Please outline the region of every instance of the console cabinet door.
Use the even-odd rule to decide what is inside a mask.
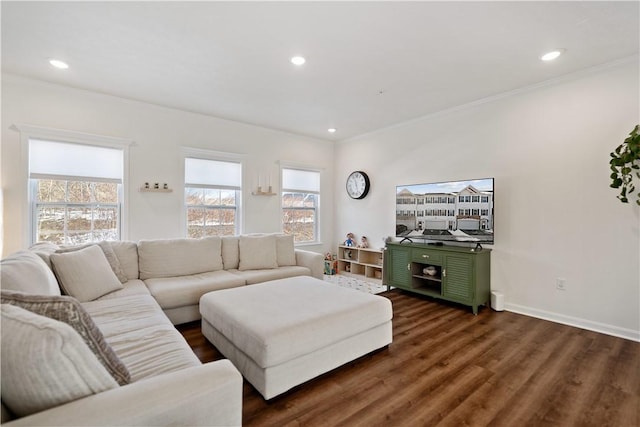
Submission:
[[[400,248],[396,247],[392,250],[388,250],[386,255],[389,259],[387,264],[389,272],[388,281],[388,285],[407,288],[410,287],[411,279],[411,272],[409,266],[411,261],[410,258],[410,248]]]
[[[445,268],[446,274],[443,283],[443,296],[448,299],[459,302],[469,304],[473,303],[475,286],[474,281],[474,262],[473,257],[469,256],[451,255],[445,255]]]

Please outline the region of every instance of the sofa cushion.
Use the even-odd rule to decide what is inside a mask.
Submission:
[[[83,249],[89,246],[96,245],[100,247],[104,254],[111,268],[118,279],[121,283],[125,283],[128,279],[124,272],[122,268],[119,260],[111,246],[109,242],[105,241],[102,241],[97,243],[91,243],[83,245],[68,247],[61,248],[55,251],[55,253],[65,253],[72,252]]]
[[[276,236],[276,244],[277,262],[279,267],[288,266],[295,266],[296,262],[294,240],[294,235],[278,234]]]
[[[130,280],[139,279],[138,251],[136,242],[126,241],[110,241],[109,243],[120,263],[122,269],[127,279]]]
[[[20,307],[36,314],[66,323],[74,329],[81,337],[100,362],[114,379],[121,385],[129,383],[130,377],[129,372],[106,342],[102,334],[89,315],[76,298],[68,296],[35,295],[2,290],[0,294],[0,302]]]
[[[187,306],[192,305],[197,305],[201,296],[207,292],[234,287],[243,286],[246,284],[245,279],[239,276],[224,270],[221,270],[193,275],[165,278],[147,279],[145,282],[152,295],[163,309],[167,309]]]
[[[64,323],[32,313],[19,307],[3,304],[1,309],[2,329],[1,334],[2,344],[1,371],[2,402],[17,416],[24,416],[114,388],[118,385],[96,358],[72,327]]]
[[[245,280],[247,285],[251,285],[268,281],[298,276],[311,276],[311,271],[309,268],[301,266],[286,266],[284,267],[280,267],[273,269],[267,269],[247,270],[243,271],[237,270],[230,270],[229,272],[233,273]]]
[[[50,255],[60,248],[59,246],[51,242],[37,242],[28,249],[42,258],[49,268],[51,268]]]
[[[239,236],[222,236],[222,254],[224,269],[227,270],[233,269],[237,269],[239,265]]]
[[[60,295],[61,293],[56,278],[51,270],[41,258],[33,252],[24,250],[14,253],[5,258],[0,261],[0,282],[3,289],[12,290],[28,293],[47,295]]]
[[[149,289],[147,287],[144,282],[138,279],[130,280],[123,284],[123,288],[119,290],[111,292],[96,299],[98,300],[103,299],[110,299],[117,298],[134,295],[150,295]]]
[[[276,235],[241,235],[239,239],[239,253],[240,257],[238,270],[243,270],[278,268],[277,257]]]
[[[195,274],[223,269],[221,250],[221,237],[207,237],[200,239],[172,239],[139,241],[138,246],[140,279],[144,280],[152,278],[172,277]]]
[[[151,295],[135,295],[114,299],[104,299],[83,303],[84,307],[102,332],[106,340],[120,359],[127,367],[130,373],[132,382],[164,373],[176,371],[201,364],[181,334],[176,329]]]
[[[90,301],[108,293],[124,288],[111,268],[101,248],[96,245],[92,245],[76,251],[64,253],[55,253],[51,255],[52,266],[61,286],[66,294],[73,296],[81,302]]]

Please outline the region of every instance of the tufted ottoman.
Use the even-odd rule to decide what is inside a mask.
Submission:
[[[387,298],[333,285],[308,276],[300,276],[237,288],[215,291],[203,295],[200,300],[200,312],[202,316],[202,333],[226,357],[231,360],[238,370],[266,399],[270,399],[302,383],[392,342],[392,305]]]

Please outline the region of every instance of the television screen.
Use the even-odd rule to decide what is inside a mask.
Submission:
[[[490,244],[494,243],[494,178],[406,185],[396,186],[396,237],[407,238],[411,240],[417,239],[450,242],[483,243]]]

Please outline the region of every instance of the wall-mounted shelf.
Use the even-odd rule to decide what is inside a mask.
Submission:
[[[274,192],[273,193],[271,185],[268,187],[268,191],[262,191],[262,187],[258,187],[257,191],[251,193],[252,195],[257,196],[274,196],[278,194]]]
[[[161,188],[157,189],[153,188],[148,188],[143,187],[139,188],[140,193],[141,192],[150,192],[165,193],[169,193],[173,192],[173,189],[165,189]]]

